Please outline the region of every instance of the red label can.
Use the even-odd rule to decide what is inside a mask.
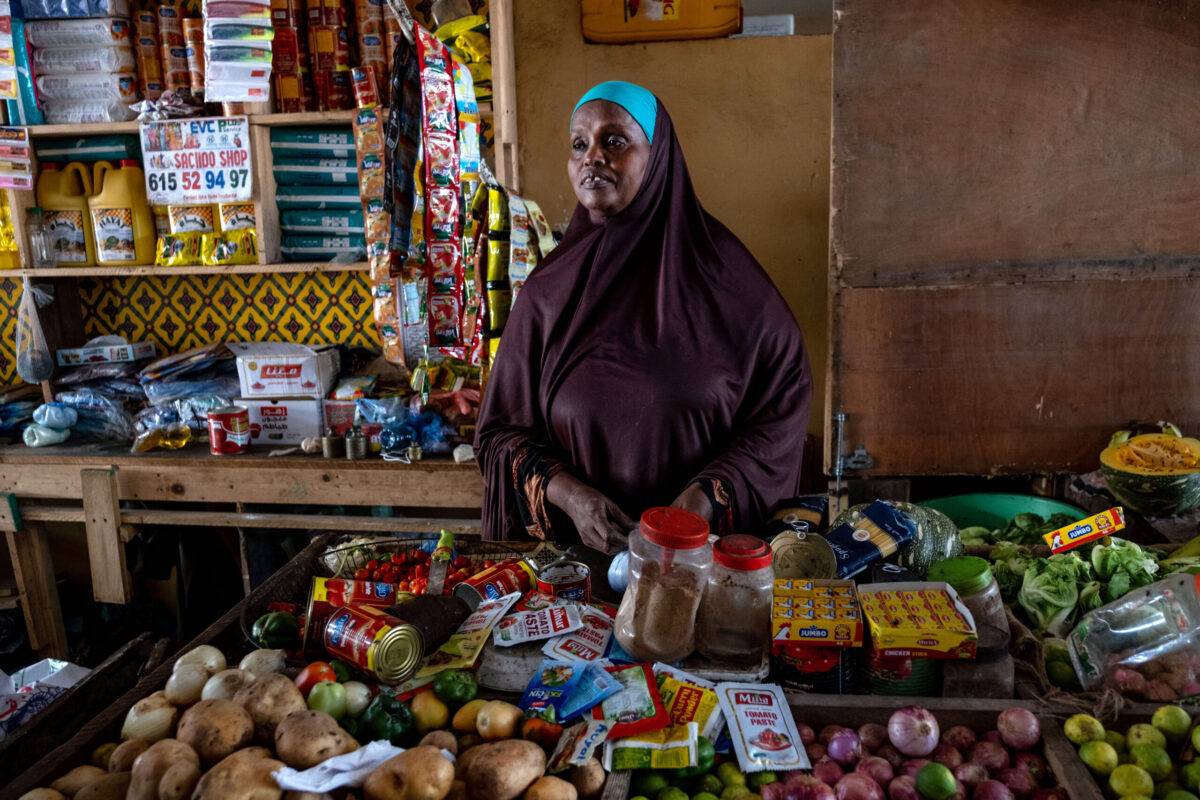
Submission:
[[[329,618],[340,608],[352,605],[385,608],[392,606],[408,595],[398,593],[396,586],[388,583],[314,577],[305,616],[304,633],[304,645],[306,649],[315,637],[320,637]]]
[[[214,455],[228,455],[245,453],[249,448],[251,437],[248,408],[235,406],[211,410],[207,414],[210,442],[210,452]]]
[[[465,601],[473,611],[484,599],[495,599],[515,592],[523,594],[531,588],[535,577],[534,567],[523,558],[511,558],[500,562],[455,586],[454,595]]]
[[[346,606],[336,610],[324,624],[323,639],[325,648],[330,655],[342,659],[386,683],[399,683],[411,676],[423,655],[423,639],[415,627],[374,607],[366,606]]]
[[[590,569],[584,563],[569,561],[559,561],[548,566],[539,572],[536,583],[536,588],[540,593],[560,599],[588,603],[591,599]]]

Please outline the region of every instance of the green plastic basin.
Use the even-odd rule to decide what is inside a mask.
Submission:
[[[1045,519],[1054,514],[1066,514],[1077,520],[1087,516],[1083,510],[1064,502],[1030,495],[977,493],[945,497],[922,502],[918,505],[935,509],[945,514],[960,528],[979,526],[993,530],[1001,528],[1020,513],[1038,514]]]

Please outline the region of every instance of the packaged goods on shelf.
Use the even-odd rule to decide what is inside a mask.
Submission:
[[[168,206],[169,231],[174,234],[189,233],[211,233],[217,229],[217,210],[212,204],[190,206]]]
[[[232,343],[227,346],[235,355],[243,397],[273,397],[288,396],[321,398],[332,386],[337,377],[340,366],[340,356],[336,348],[318,348],[292,343]]]
[[[39,161],[63,163],[78,161],[88,162],[103,160],[114,161],[124,159],[140,159],[140,146],[136,136],[121,134],[110,135],[75,137],[58,137],[38,140],[36,150]]]
[[[33,81],[35,70],[31,68],[31,54],[26,37],[26,21],[22,19],[10,19],[14,54],[14,63],[17,85],[16,98],[3,101],[9,124],[35,125],[44,123],[44,116],[38,105]]]
[[[96,17],[128,17],[130,13],[130,0],[21,0],[25,19],[83,18]]]
[[[26,40],[35,48],[58,47],[101,47],[122,45],[127,47],[132,45],[132,28],[128,18],[97,18],[93,19],[40,20],[30,21],[26,26]]]
[[[269,0],[205,0],[204,4],[205,98],[210,101],[260,102],[269,99],[271,81],[273,25]],[[235,72],[225,71],[230,67],[250,69],[239,77]]]
[[[80,124],[130,121],[137,115],[126,105],[120,102],[53,101],[46,101],[44,113],[46,122],[50,124]]]
[[[336,258],[362,258],[365,252],[365,248],[362,237],[348,237],[284,235],[281,250],[286,261],[300,262],[317,261],[327,261]]]
[[[222,203],[218,205],[218,214],[220,230],[224,232],[238,230],[252,230],[256,228],[256,216],[254,204],[249,202],[241,203]]]
[[[139,10],[133,18],[134,32],[134,48],[140,89],[144,98],[150,100],[158,100],[165,88],[161,45],[158,29],[158,15],[152,10]]]
[[[355,159],[324,158],[320,159],[292,159],[278,160],[274,163],[273,170],[276,182],[281,185],[323,185],[354,184],[357,180],[357,164]]]
[[[136,62],[133,48],[128,46],[94,47],[63,46],[39,48],[32,50],[32,64],[39,76],[78,73],[134,74],[136,70]]]
[[[41,97],[49,101],[76,101],[134,103],[138,98],[138,85],[136,77],[129,74],[82,73],[78,74],[41,75],[36,78],[35,84]]]
[[[288,233],[326,234],[339,235],[362,235],[364,231],[363,215],[361,209],[348,209],[343,211],[305,210],[284,211],[281,215],[281,227]]]
[[[281,127],[272,129],[270,146],[273,159],[324,158],[348,159],[355,157],[355,145],[352,131],[348,128],[324,127],[292,128]]]
[[[281,210],[288,209],[361,209],[361,201],[356,186],[330,186],[284,185],[278,187],[276,198],[277,205]]]
[[[296,445],[306,438],[320,436],[323,431],[322,401],[318,399],[295,399],[239,398],[235,403],[246,407],[249,413],[252,442],[256,444]]]

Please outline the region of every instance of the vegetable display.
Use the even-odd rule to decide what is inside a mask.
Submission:
[[[1150,797],[1172,800],[1194,800],[1200,792],[1200,762],[1195,759],[1200,746],[1200,725],[1194,723],[1188,711],[1181,706],[1165,705],[1156,709],[1149,724],[1139,723],[1128,727],[1123,734],[1116,730],[1109,730],[1098,720],[1086,714],[1077,714],[1064,721],[1063,732],[1068,740],[1078,748],[1078,756],[1098,782],[1114,796],[1119,798]]]

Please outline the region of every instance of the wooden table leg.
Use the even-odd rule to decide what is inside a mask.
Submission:
[[[120,534],[121,518],[117,485],[117,468],[111,467],[100,469],[81,469],[81,489],[94,598],[98,602],[127,604],[132,598],[131,580],[126,564],[124,543]]]
[[[32,648],[44,657],[66,659],[68,654],[67,642],[46,530],[36,523],[28,523],[21,531],[5,533]]]

